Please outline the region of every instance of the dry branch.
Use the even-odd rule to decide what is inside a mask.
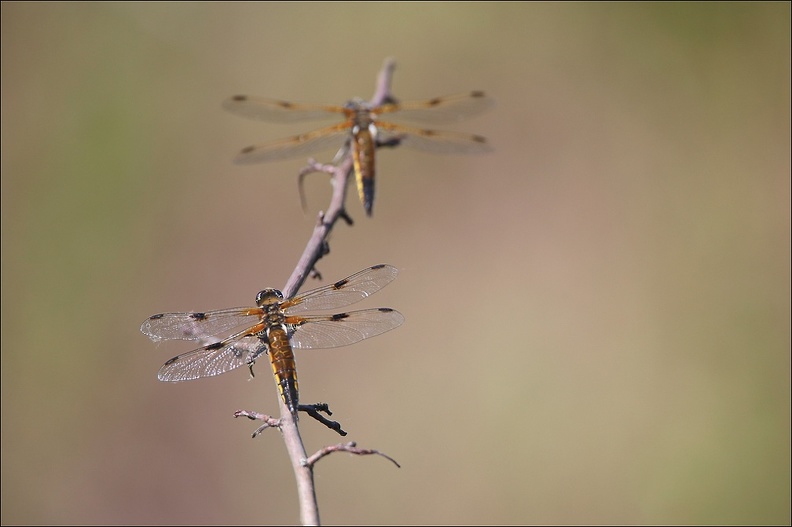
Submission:
[[[347,151],[335,165],[320,165],[311,161],[307,169],[300,173],[300,181],[310,170],[330,173],[333,190],[329,206],[324,212],[320,212],[311,237],[291,276],[282,290],[285,298],[289,298],[295,295],[306,279],[313,271],[318,260],[327,253],[327,243],[328,237],[338,219],[343,219],[349,223],[350,219],[345,210],[346,191],[350,175],[353,171],[353,161],[351,152]],[[309,461],[296,423],[280,395],[279,398],[281,419],[275,419],[269,416],[239,411],[235,416],[243,415],[252,418],[251,415],[262,415],[266,423],[254,433],[254,437],[265,428],[274,426],[280,429],[293,467],[297,484],[301,524],[306,525],[320,525],[313,475],[313,465],[318,459],[331,452],[340,450],[360,454],[377,454],[387,458],[399,466],[393,459],[377,451],[372,450],[356,449],[352,443],[343,448],[338,445],[324,448],[321,452],[331,449],[318,457],[312,456]],[[378,77],[375,93],[370,102],[373,107],[392,99],[390,89],[395,63],[392,59],[387,59]]]

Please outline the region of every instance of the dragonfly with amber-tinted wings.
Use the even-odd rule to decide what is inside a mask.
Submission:
[[[380,264],[363,270],[337,282],[285,299],[283,294],[275,289],[266,289],[259,292],[256,298],[256,307],[242,307],[203,312],[165,313],[151,316],[141,325],[141,331],[155,341],[176,339],[187,340],[209,339],[243,325],[248,327],[220,340],[171,358],[159,369],[158,380],[176,382],[218,375],[242,366],[252,366],[259,357],[268,353],[275,379],[284,402],[292,413],[296,414],[298,407],[298,384],[293,349],[330,348],[352,344],[398,327],[405,320],[398,311],[388,308],[377,308],[333,314],[297,315],[306,310],[334,309],[360,301],[388,284],[397,277],[398,270],[390,265]]]
[[[476,114],[490,107],[493,101],[480,91],[410,102],[393,102],[372,106],[357,98],[342,106],[305,104],[245,95],[237,95],[226,100],[223,105],[226,110],[241,116],[273,122],[293,122],[343,117],[343,122],[288,138],[243,148],[234,161],[239,164],[244,164],[285,159],[304,155],[328,148],[340,148],[345,140],[350,142],[359,197],[368,215],[371,215],[374,197],[375,149],[380,144],[397,144],[435,153],[475,153],[490,150],[487,141],[483,136],[454,132],[425,129],[381,120],[383,116],[394,120],[402,119],[419,123],[447,123]]]

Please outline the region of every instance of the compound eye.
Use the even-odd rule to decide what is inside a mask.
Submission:
[[[259,292],[256,297],[256,304],[261,307],[278,303],[284,299],[282,292],[278,290],[274,289],[266,289]]]

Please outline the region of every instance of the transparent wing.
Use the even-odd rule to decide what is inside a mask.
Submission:
[[[384,287],[396,278],[398,271],[395,267],[385,264],[380,264],[365,269],[337,282],[304,293],[282,302],[282,309],[288,314],[310,310],[333,309],[348,305],[359,301],[369,296]]]
[[[266,343],[254,335],[249,333],[252,329],[235,335],[223,341],[208,345],[174,357],[166,362],[159,370],[158,377],[160,381],[175,382],[183,381],[218,375],[239,367],[245,365],[253,364],[258,357],[267,351]]]
[[[388,114],[388,119],[398,120],[402,119],[424,123],[451,123],[483,112],[490,108],[494,105],[494,100],[485,95],[483,91],[473,91],[468,93],[439,97],[421,101],[411,101],[384,105],[371,109],[374,115]]]
[[[294,326],[294,332],[290,339],[293,349],[330,348],[348,345],[383,333],[399,326],[403,323],[404,317],[399,312],[389,308],[376,308],[333,315],[317,316],[292,317],[299,320]],[[286,322],[290,324],[288,316]]]
[[[399,145],[429,152],[446,154],[451,153],[479,153],[491,151],[491,147],[486,139],[482,136],[462,133],[432,130],[415,128],[391,123],[379,122],[377,128],[388,133],[390,137],[398,137]]]
[[[321,150],[333,148],[337,150],[342,146],[344,141],[348,138],[350,126],[347,122],[309,132],[288,138],[251,146],[244,148],[233,161],[238,164],[246,164],[301,157]]]
[[[297,122],[327,118],[338,117],[338,114],[345,114],[346,110],[343,106],[331,105],[306,104],[246,95],[238,95],[229,98],[222,103],[225,110],[237,115],[249,118],[282,123]]]
[[[244,324],[251,325],[258,321],[255,317],[260,317],[264,312],[259,308],[252,308],[239,307],[205,312],[170,313],[156,314],[145,320],[139,329],[153,341],[176,339],[185,340],[196,340],[216,335],[233,329]]]

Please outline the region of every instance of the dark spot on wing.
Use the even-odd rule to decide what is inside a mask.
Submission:
[[[442,99],[438,97],[439,98],[434,98],[428,101],[428,104],[431,106],[435,106],[441,103],[442,103]]]
[[[248,97],[244,95],[237,95],[232,97],[232,100],[237,101],[244,101],[248,100]]]
[[[485,97],[485,93],[482,91],[472,91],[470,95],[475,98],[480,98]]]
[[[205,347],[206,350],[215,350],[224,347],[224,343],[221,341],[219,342],[213,343]]]
[[[475,135],[471,138],[475,141],[481,143],[486,143],[487,141],[485,137]]]
[[[207,317],[205,313],[199,312],[195,312],[197,313],[191,313],[189,317],[195,320],[205,320]]]
[[[166,366],[172,364],[178,360],[182,356],[176,356],[166,361],[164,365]]]
[[[287,101],[278,101],[277,104],[282,107],[287,109],[291,109],[293,106],[293,104]]]
[[[372,266],[370,269],[374,270],[378,269],[383,268],[387,265],[384,264],[379,264]]]
[[[149,317],[149,320],[155,320],[160,319],[164,317],[164,314],[156,314]]]
[[[332,320],[341,320],[349,317],[349,314],[347,313],[338,313],[340,314],[335,314],[332,316]]]
[[[346,279],[342,279],[333,284],[333,288],[338,289],[342,288],[342,287],[348,283],[348,280]]]
[[[256,148],[253,146],[250,146],[243,148],[241,151],[242,154],[246,154],[251,152]]]
[[[378,308],[378,311],[382,312],[386,312],[386,313],[395,311],[391,308]]]

